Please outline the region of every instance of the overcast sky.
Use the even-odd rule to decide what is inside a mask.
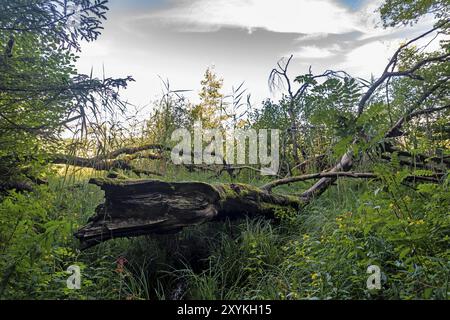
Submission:
[[[422,21],[419,25],[386,30],[381,27],[379,17],[375,13],[379,0],[125,0],[110,0],[110,10],[103,34],[97,42],[84,44],[78,64],[79,72],[89,73],[92,67],[95,75],[101,76],[103,65],[108,76],[121,77],[132,75],[136,80],[124,94],[129,101],[140,106],[148,104],[161,94],[162,87],[159,77],[170,80],[172,89],[190,89],[197,93],[205,70],[208,66],[214,65],[218,74],[225,79],[224,94],[231,92],[231,87],[245,81],[245,85],[252,94],[255,105],[271,95],[267,81],[270,72],[280,58],[293,54],[295,58],[292,62],[291,76],[306,73],[310,65],[315,74],[327,69],[344,70],[355,76],[368,79],[372,74],[379,75],[388,59],[400,42],[419,34],[433,25],[431,20]]]

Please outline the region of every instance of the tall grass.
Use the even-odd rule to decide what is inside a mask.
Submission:
[[[386,239],[375,234],[364,236],[359,229],[346,229],[341,220],[346,216],[357,213],[365,200],[362,195],[372,188],[369,182],[342,179],[325,194],[295,216],[275,221],[252,219],[219,222],[188,228],[176,235],[153,235],[137,238],[112,240],[85,251],[78,251],[78,244],[71,235],[94,213],[95,207],[103,201],[103,194],[99,188],[87,183],[91,172],[77,171],[63,172],[50,178],[48,187],[43,190],[49,197],[40,199],[37,194],[36,201],[47,201],[48,219],[68,222],[71,228],[61,229],[48,251],[52,257],[37,256],[37,261],[34,268],[40,272],[35,276],[40,288],[47,287],[46,291],[37,291],[29,286],[25,289],[12,287],[8,292],[22,298],[93,299],[132,299],[137,300],[170,299],[336,299],[397,298],[403,296],[414,296],[416,282],[414,273],[408,273],[407,285],[397,281],[388,291],[382,293],[368,292],[365,286],[366,275],[365,264],[372,256],[389,260],[396,255]],[[177,181],[188,180],[211,182],[231,182],[230,176],[212,177],[210,172],[199,172],[194,174],[181,170],[170,169],[164,179]],[[65,289],[65,268],[74,263],[82,265],[83,286],[80,292],[70,292]],[[308,187],[309,182],[291,187],[284,186],[277,191],[294,194]],[[252,174],[243,174],[239,182],[256,183]],[[437,283],[439,296],[445,295],[445,280]],[[122,269],[118,263],[119,258],[125,261]],[[442,266],[443,273],[448,272],[450,267]]]

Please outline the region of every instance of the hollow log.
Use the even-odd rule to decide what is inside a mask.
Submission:
[[[155,180],[136,180],[92,179],[90,183],[100,186],[105,193],[106,202],[97,208],[96,215],[89,220],[87,225],[79,230],[75,235],[81,242],[84,249],[90,247],[113,238],[130,237],[153,233],[160,234],[176,233],[188,226],[199,225],[207,222],[228,219],[235,219],[246,216],[252,217],[261,216],[268,218],[274,218],[277,210],[282,209],[300,210],[304,203],[299,197],[273,194],[249,185],[241,184],[223,184],[213,185],[196,182],[182,183],[166,182]]]

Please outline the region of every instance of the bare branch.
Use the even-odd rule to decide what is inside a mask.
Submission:
[[[420,61],[415,65],[408,70],[393,72],[395,71],[388,71],[394,69],[398,61],[399,55],[403,49],[422,38],[437,30],[443,26],[442,23],[434,28],[409,41],[405,44],[399,47],[400,48],[396,51],[379,79],[371,85],[360,101],[358,105],[358,117],[361,116],[367,103],[372,96],[379,87],[388,79],[395,77],[414,77],[414,73],[424,66],[431,63],[436,62],[440,62],[447,61],[450,56],[450,53],[444,54],[440,56],[432,57]]]
[[[263,186],[262,189],[270,192],[274,188],[283,185],[304,181],[317,179],[322,178],[338,178],[342,177],[351,178],[362,178],[366,179],[377,178],[376,174],[370,173],[366,173],[344,172],[323,172],[321,173],[317,173],[298,176],[277,180],[269,183]]]
[[[430,108],[413,112],[404,117],[397,121],[397,123],[389,130],[385,136],[387,138],[392,138],[398,136],[399,136],[399,132],[404,123],[409,121],[415,118],[423,115],[435,113],[446,109],[450,108],[450,105],[445,105],[445,106],[434,108]]]

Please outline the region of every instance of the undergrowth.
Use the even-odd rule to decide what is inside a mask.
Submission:
[[[226,221],[189,228],[176,235],[152,236],[110,241],[82,252],[72,234],[94,213],[95,207],[103,201],[103,195],[99,188],[88,184],[82,177],[70,180],[54,177],[47,186],[41,186],[31,193],[9,192],[0,203],[1,269],[0,292],[3,299],[195,299],[448,299],[449,269],[449,202],[448,181],[442,185],[421,184],[417,192],[401,185],[402,173],[384,172],[384,184],[344,180],[297,215],[280,212],[279,221],[255,220]],[[382,271],[382,289],[373,291],[366,289],[367,269],[371,265],[379,265]],[[81,267],[82,283],[80,290],[71,290],[66,287],[67,269],[71,264]]]

